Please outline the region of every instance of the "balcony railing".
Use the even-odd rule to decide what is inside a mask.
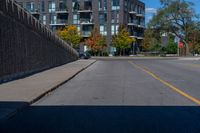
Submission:
[[[62,19],[58,19],[58,20],[50,24],[52,26],[63,26],[68,24],[68,20]]]
[[[82,36],[85,37],[89,37],[91,35],[91,31],[82,31]]]
[[[136,16],[140,17],[144,17],[145,15],[145,13],[143,12],[137,12]]]
[[[136,20],[130,20],[128,24],[130,26],[137,26],[138,21]]]
[[[139,23],[138,26],[140,28],[145,28],[145,24],[143,23]]]
[[[59,14],[63,14],[68,13],[68,9],[67,8],[65,9],[56,9],[56,13]]]
[[[30,13],[33,15],[40,15],[39,11],[36,9],[35,10],[31,10]]]
[[[144,34],[142,33],[134,32],[130,31],[129,34],[129,36],[140,40],[144,38]]]
[[[86,8],[81,8],[77,11],[80,12],[81,14],[81,12],[85,13],[89,13],[92,12],[92,7],[84,7]]]
[[[80,22],[81,20],[81,24],[86,24],[84,25],[90,24],[88,25],[94,24],[93,19],[81,19]]]
[[[137,38],[137,32],[133,32],[131,30],[129,33],[131,38],[132,37]]]
[[[137,12],[133,10],[128,12],[131,14],[137,14]]]
[[[142,40],[140,39],[144,39],[144,33],[137,33],[137,39]]]

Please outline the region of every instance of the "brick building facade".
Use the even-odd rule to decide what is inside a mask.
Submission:
[[[138,0],[16,0],[17,2],[36,17],[44,24],[48,26],[53,30],[54,30],[65,25],[72,25],[70,24],[76,25],[78,29],[83,37],[89,37],[91,32],[94,27],[97,27],[102,35],[106,36],[106,40],[107,44],[110,48],[112,40],[112,36],[117,34],[119,25],[127,25],[130,36],[136,38],[136,43],[132,44],[131,52],[139,50],[140,44],[143,39],[143,37],[145,26],[145,4]]]

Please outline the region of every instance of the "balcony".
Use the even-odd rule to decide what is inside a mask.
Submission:
[[[137,39],[139,40],[143,40],[144,38],[144,34],[142,33],[137,33]]]
[[[81,9],[77,11],[80,13],[91,13],[93,11],[90,9]]]
[[[40,15],[40,14],[37,10],[30,13],[33,15]]]
[[[128,26],[136,26],[137,28],[137,21],[135,20],[130,20],[128,24]]]
[[[131,31],[129,32],[130,36],[130,37],[135,38],[137,38],[137,32]]]
[[[81,19],[81,24],[84,25],[93,25],[94,24],[92,19]]]
[[[143,40],[145,38],[143,37],[137,37],[138,40]]]
[[[82,31],[82,37],[90,37],[91,33],[91,31]]]
[[[129,33],[131,34],[129,36],[139,40],[143,40],[145,38],[143,37],[144,35],[145,34],[141,33],[130,31]]]
[[[137,28],[137,24],[135,23],[128,23],[128,26],[136,26]]]
[[[84,3],[84,7],[81,8],[77,11],[80,13],[85,12],[83,13],[88,13],[92,12],[92,1],[85,1]]]
[[[39,19],[40,15],[40,14],[38,10],[33,10],[29,12],[36,18]]]
[[[56,12],[58,14],[68,14],[68,10],[66,9],[57,9]]]
[[[68,21],[63,19],[59,19],[55,22],[50,24],[50,26],[64,26],[68,24]]]
[[[133,38],[137,39],[137,36],[133,35],[130,35],[131,38]]]
[[[144,30],[145,26],[144,24],[143,24],[138,24],[138,28],[143,28]]]
[[[136,16],[139,17],[144,17],[145,15],[145,13],[143,12],[137,12]]]
[[[129,11],[129,14],[137,14],[137,12],[135,11]]]

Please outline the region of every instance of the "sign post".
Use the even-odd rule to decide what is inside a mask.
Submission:
[[[182,50],[180,49],[183,49],[184,45],[185,44],[181,41],[179,41],[178,44],[178,54],[179,56],[182,55]]]

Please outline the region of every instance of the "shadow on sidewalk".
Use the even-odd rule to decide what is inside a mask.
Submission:
[[[200,131],[200,107],[196,106],[30,106],[25,109],[17,114],[13,117],[0,123],[0,133],[144,133],[162,133],[199,133]],[[14,104],[8,102],[0,102],[0,107],[4,107],[5,105]],[[14,103],[19,104],[21,103]]]

